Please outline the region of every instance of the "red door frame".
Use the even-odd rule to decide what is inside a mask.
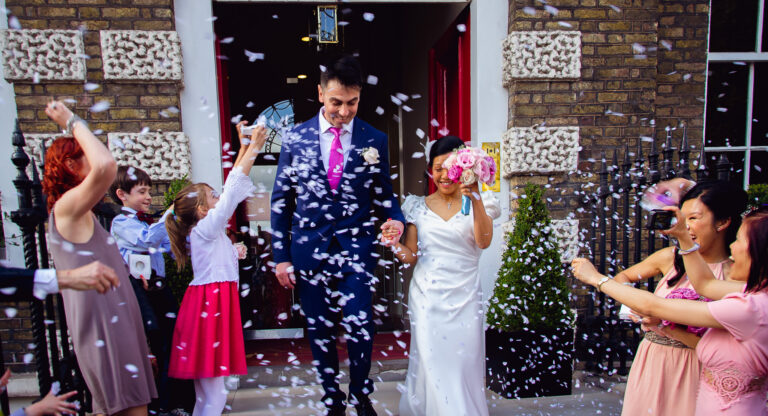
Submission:
[[[449,135],[459,136],[464,142],[471,142],[471,78],[470,69],[471,65],[470,32],[469,8],[467,7],[458,17],[435,45],[429,51],[429,114],[430,118],[429,133],[429,139],[433,140],[446,135],[443,129],[447,129]],[[433,183],[429,180],[429,193],[435,192],[435,188]],[[437,120],[437,127],[432,121]],[[463,32],[457,29],[463,27]]]

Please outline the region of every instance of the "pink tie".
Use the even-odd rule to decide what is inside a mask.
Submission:
[[[342,176],[343,166],[343,149],[340,140],[341,129],[336,127],[331,127],[329,130],[333,133],[334,137],[330,150],[329,161],[328,179],[331,189],[334,190],[338,187]]]

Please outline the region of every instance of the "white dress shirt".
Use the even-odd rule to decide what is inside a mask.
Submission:
[[[50,294],[54,294],[59,292],[58,282],[56,272],[54,269],[37,269],[34,274],[33,295],[37,298],[43,300]]]
[[[227,223],[240,202],[253,195],[256,189],[249,176],[245,175],[239,168],[235,168],[229,174],[225,182],[221,196],[214,208],[208,210],[207,215],[199,221],[192,229],[190,235],[190,251],[194,277],[190,285],[201,285],[218,282],[238,282],[239,276],[237,251],[226,233]]]
[[[324,107],[321,107],[319,114],[319,138],[321,155],[325,169],[328,171],[329,167],[330,152],[334,138],[334,134],[329,129],[334,126],[324,117]],[[343,150],[343,163],[346,164],[351,149],[353,125],[355,119],[352,119],[349,124],[343,124],[340,136],[340,140]]]

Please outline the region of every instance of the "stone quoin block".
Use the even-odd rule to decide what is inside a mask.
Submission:
[[[110,80],[182,81],[182,60],[180,39],[176,31],[102,30],[100,31],[104,78]]]
[[[161,181],[179,179],[190,173],[190,161],[189,138],[182,132],[151,132],[147,133],[108,133],[108,146],[119,165],[125,165],[137,167],[147,172],[152,179]]]
[[[575,171],[577,167],[579,146],[579,127],[574,126],[558,127],[535,127],[515,127],[508,130],[502,137],[501,147],[502,153],[502,176],[507,179],[515,175],[532,173],[539,174],[565,173]]]
[[[523,79],[578,79],[581,75],[581,32],[577,31],[514,31],[509,34],[502,44],[503,62],[503,86],[509,86],[513,81]]]
[[[84,46],[81,33],[76,30],[46,30],[26,29],[24,30],[3,30],[0,34],[0,47],[2,48],[4,77],[8,80],[37,82],[43,80],[63,81],[68,80],[85,80],[86,75]]]
[[[560,251],[562,263],[569,263],[579,254],[579,224],[577,219],[564,219],[560,220],[554,219],[551,222],[551,227]],[[501,225],[503,234],[505,235],[514,231],[515,219],[511,219]]]
[[[24,136],[25,140],[25,144],[24,148],[25,152],[30,158],[30,163],[27,167],[27,173],[31,180],[32,176],[32,164],[34,163],[38,169],[38,173],[42,178],[42,173],[39,169],[43,164],[43,152],[42,148],[43,144],[46,149],[50,146],[51,142],[62,134],[58,133],[54,134],[46,133],[42,134],[38,133],[25,133]]]

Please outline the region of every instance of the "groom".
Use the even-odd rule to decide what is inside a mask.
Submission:
[[[346,415],[345,393],[340,390],[338,380],[339,364],[336,346],[337,316],[342,311],[341,326],[345,329],[350,366],[350,402],[354,404],[358,415],[376,415],[368,396],[373,390],[373,382],[368,378],[375,329],[372,310],[373,273],[378,261],[375,244],[378,231],[374,226],[376,221],[386,220],[381,231],[402,234],[404,219],[390,181],[387,136],[356,117],[363,82],[360,64],[352,56],[343,56],[329,62],[321,68],[318,96],[323,106],[317,116],[295,127],[283,141],[271,202],[272,206],[273,254],[276,264],[276,275],[281,285],[288,288],[297,287],[303,312],[306,317],[311,348],[325,393],[323,400],[328,408],[328,415]]]

